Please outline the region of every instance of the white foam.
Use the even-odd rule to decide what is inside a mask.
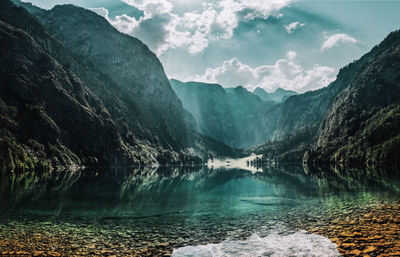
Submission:
[[[309,256],[316,256],[335,257],[340,255],[337,249],[337,245],[331,242],[329,239],[319,235],[309,233],[305,231],[299,231],[285,235],[280,235],[277,233],[272,233],[265,237],[261,237],[257,235],[253,235],[248,239],[243,241],[237,240],[226,240],[218,244],[212,244],[193,246],[187,246],[173,250],[172,257],[192,256],[199,257],[211,257],[246,256],[250,257],[263,256],[279,257],[294,256],[300,256],[304,257]]]

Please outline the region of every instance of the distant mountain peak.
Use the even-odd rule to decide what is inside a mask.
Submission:
[[[253,92],[263,92],[268,93],[266,90],[260,87],[256,87]]]
[[[269,93],[264,89],[260,87],[258,87],[252,92],[256,95],[259,96],[262,100],[267,101],[282,102],[286,100],[289,97],[293,95],[297,95],[298,93],[294,91],[288,90],[281,88],[277,88],[273,93]]]
[[[236,92],[246,93],[250,93],[246,88],[241,85],[240,85],[234,88],[235,93]]]
[[[286,90],[282,88],[278,88],[273,92],[276,93],[287,92],[290,90]]]

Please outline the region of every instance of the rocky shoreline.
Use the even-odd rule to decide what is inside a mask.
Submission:
[[[400,200],[397,204],[385,204],[381,205],[356,208],[350,211],[341,213],[333,212],[325,218],[316,220],[309,220],[305,223],[301,222],[292,225],[300,228],[305,229],[311,233],[315,233],[329,238],[332,242],[337,244],[339,252],[344,256],[362,256],[366,257],[379,256],[400,256]]]
[[[355,206],[350,210],[331,210],[321,216],[311,211],[308,216],[300,215],[295,216],[294,211],[285,215],[287,219],[286,224],[289,228],[305,229],[311,233],[318,234],[329,238],[332,242],[337,244],[339,252],[344,256],[400,256],[400,201],[394,203],[372,204],[364,206]],[[137,240],[141,240],[138,235],[131,231],[126,233],[109,234],[102,230],[94,231],[88,230],[85,238],[77,238],[74,234],[75,230],[82,229],[72,225],[68,230],[61,226],[55,233],[46,232],[46,226],[54,226],[43,222],[42,231],[28,231],[24,234],[14,234],[18,231],[24,231],[23,227],[19,228],[17,223],[14,230],[8,232],[9,238],[5,238],[3,232],[0,241],[1,256],[64,256],[72,254],[78,256],[170,256],[177,243],[166,243],[156,239],[152,244],[143,243],[143,247],[138,247]],[[128,238],[123,237],[129,237],[129,233],[135,235]],[[114,240],[120,236],[122,240]]]

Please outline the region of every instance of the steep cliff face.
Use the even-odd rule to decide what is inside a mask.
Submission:
[[[240,86],[235,88],[224,88],[217,84],[211,84],[196,82],[190,82],[184,83],[177,80],[171,80],[171,85],[183,103],[184,108],[192,114],[196,122],[198,131],[203,134],[211,137],[233,147],[241,148],[250,146],[265,141],[263,130],[260,121],[264,111],[271,107],[275,103],[271,102],[264,102],[257,96]]]
[[[232,143],[236,128],[233,127],[233,119],[232,115],[229,111],[230,107],[227,101],[228,94],[225,91],[220,85],[214,84],[199,83],[193,82],[185,83],[175,80],[171,80],[171,85],[178,96],[182,101],[184,108],[192,115],[195,120],[196,126],[199,132],[209,136],[213,138],[218,139],[228,144]]]
[[[5,20],[16,19],[16,24],[29,30],[31,34],[0,20],[0,81],[1,157],[1,163],[11,169],[41,167],[81,165],[83,163],[97,164],[112,163],[116,161],[133,163],[134,159],[122,141],[109,114],[101,102],[79,79],[76,75],[66,69],[47,52],[46,48],[61,48],[41,27],[39,23],[22,9],[14,6],[9,2],[3,1],[1,5],[0,17]],[[35,34],[36,39],[30,35]],[[7,11],[7,15],[2,14]]]
[[[187,125],[182,105],[172,89],[161,64],[156,56],[139,40],[119,32],[102,17],[89,10],[70,5],[55,6],[51,11],[38,11],[37,9],[33,12],[43,24],[45,28],[71,52],[81,64],[102,74],[110,85],[102,86],[92,82],[90,77],[82,76],[83,80],[99,97],[105,104],[120,130],[126,134],[131,133],[133,137],[172,149],[188,147],[193,143],[191,132]],[[72,66],[71,69],[80,74],[79,67]],[[111,94],[114,99],[109,99]]]

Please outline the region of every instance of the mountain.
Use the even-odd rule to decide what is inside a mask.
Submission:
[[[274,105],[274,103],[262,101],[259,97],[248,91],[241,86],[234,88],[224,88],[217,84],[212,84],[197,82],[188,82],[184,83],[177,80],[171,80],[171,84],[176,93],[181,100],[185,109],[192,115],[197,125],[198,131],[213,138],[233,147],[244,148],[264,141],[267,139],[262,137],[262,128],[260,123],[260,119],[263,115],[264,111]]]
[[[396,165],[400,167],[400,49],[400,30],[392,33],[380,44],[364,57],[366,59],[363,65],[349,85],[337,95],[327,112],[319,131],[318,143],[306,160],[310,162],[331,162],[349,165],[362,163],[371,166],[391,166]]]
[[[93,12],[71,5],[57,6],[50,10],[44,10],[15,0],[19,7],[5,0],[0,2],[0,147],[0,163],[8,170],[34,168],[44,169],[78,167],[84,165],[113,165],[197,162],[210,155],[234,155],[238,152],[230,147],[243,148],[259,144],[249,150],[264,154],[268,158],[277,158],[282,161],[303,161],[311,166],[322,163],[357,164],[373,166],[399,165],[400,69],[399,53],[400,31],[392,32],[384,41],[358,60],[341,69],[335,81],[325,88],[300,94],[281,89],[269,94],[259,87],[252,93],[242,87],[224,88],[219,85],[195,82],[169,81],[158,58],[139,40],[119,32],[103,18]]]
[[[150,51],[147,46],[137,39],[119,32],[102,17],[89,10],[70,5],[56,6],[50,10],[35,11],[35,15],[41,22],[47,31],[58,40],[85,66],[106,77],[113,86],[106,85],[102,87],[92,82],[91,77],[82,80],[95,92],[108,108],[118,127],[125,134],[132,132],[135,138],[148,140],[152,143],[160,144],[166,147],[189,147],[191,135],[186,123],[183,109],[179,100],[171,88],[162,66],[155,54]]]
[[[48,50],[60,54],[63,50],[63,46],[44,31],[39,22],[28,14],[24,9],[16,7],[8,1],[2,1],[0,10],[1,56],[0,61],[1,73],[0,77],[1,107],[1,163],[9,165],[11,169],[20,168],[35,168],[46,169],[51,166],[50,159],[55,165],[70,166],[78,166],[84,163],[96,163],[100,159],[102,163],[123,162],[136,162],[135,158],[121,139],[109,114],[101,102],[82,82],[75,74],[65,69],[54,57],[50,55]],[[10,20],[14,20],[14,26],[9,24]]]
[[[298,93],[294,91],[288,90],[287,90],[280,88],[276,89],[273,93],[269,93],[264,90],[263,88],[258,87],[252,92],[256,95],[259,96],[262,100],[267,101],[273,101],[278,103],[283,102],[291,96],[293,95],[297,95]]]
[[[297,161],[304,157],[305,162],[312,165],[317,165],[323,163],[330,163],[384,166],[399,165],[398,159],[400,146],[399,141],[400,122],[399,117],[400,91],[400,57],[399,53],[400,41],[400,32],[396,31],[390,34],[384,41],[358,60],[341,69],[336,80],[327,87],[322,89],[291,97],[283,103],[271,109],[269,115],[273,113],[280,118],[271,128],[276,137],[268,143],[252,149],[261,152],[270,157],[276,156],[282,161]]]
[[[27,8],[39,18],[34,17],[23,8],[17,6],[6,0],[0,3],[1,40],[0,45],[0,101],[1,145],[0,160],[2,167],[10,170],[19,169],[32,169],[75,168],[85,165],[137,165],[154,164],[158,162],[185,163],[196,162],[210,154],[233,154],[232,149],[209,138],[200,135],[192,128],[180,101],[172,89],[160,63],[156,56],[139,40],[118,32],[104,19],[91,11],[72,6],[59,6],[47,11],[25,4]]]

